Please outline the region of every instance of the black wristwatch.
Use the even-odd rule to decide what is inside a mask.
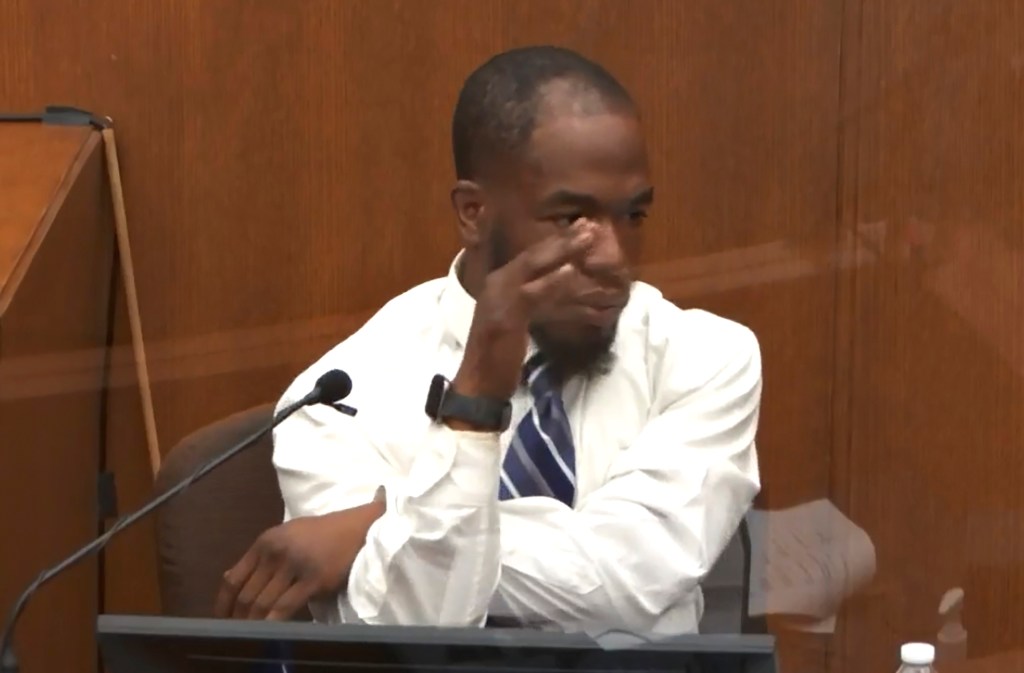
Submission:
[[[461,395],[451,389],[451,381],[439,374],[433,377],[428,393],[425,409],[428,416],[436,422],[443,422],[446,418],[462,421],[480,430],[502,432],[510,426],[512,407],[508,400],[485,397],[473,397]]]

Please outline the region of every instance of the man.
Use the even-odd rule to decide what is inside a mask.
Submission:
[[[309,601],[318,620],[391,624],[470,625],[507,621],[547,628],[681,633],[696,631],[703,608],[699,582],[726,545],[760,486],[754,443],[761,389],[759,345],[749,329],[705,312],[675,308],[652,287],[631,279],[654,194],[636,106],[624,88],[600,66],[566,49],[534,46],[494,56],[468,78],[457,101],[452,130],[457,181],[450,195],[464,246],[446,278],[427,282],[394,299],[358,331],[296,379],[280,401],[283,406],[303,395],[326,369],[341,368],[352,374],[354,418],[324,406],[305,408],[276,430],[275,457],[288,522],[266,533],[226,576],[216,611],[223,616],[283,619]]]

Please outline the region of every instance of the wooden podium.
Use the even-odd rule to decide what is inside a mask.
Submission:
[[[101,134],[89,126],[62,126],[31,122],[0,123],[0,609],[4,621],[12,603],[31,579],[100,532],[98,479],[102,462],[104,383],[110,324],[115,233]],[[23,673],[96,671],[95,623],[101,586],[97,560],[88,559],[38,591],[19,622],[15,644]]]

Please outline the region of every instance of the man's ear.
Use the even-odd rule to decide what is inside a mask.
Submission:
[[[485,234],[483,230],[486,212],[484,189],[477,183],[467,180],[458,180],[451,191],[451,202],[458,219],[460,236],[463,246],[467,249],[473,249],[479,246]]]

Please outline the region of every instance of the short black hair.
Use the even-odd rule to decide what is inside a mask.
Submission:
[[[543,86],[555,80],[564,80],[580,93],[595,96],[603,103],[634,109],[632,98],[623,86],[602,66],[569,49],[553,46],[529,46],[510,50],[494,56],[474,71],[463,84],[454,111],[452,125],[452,145],[457,179],[477,180],[486,162],[503,155],[515,154],[526,145],[534,128],[541,101],[540,92]]]

